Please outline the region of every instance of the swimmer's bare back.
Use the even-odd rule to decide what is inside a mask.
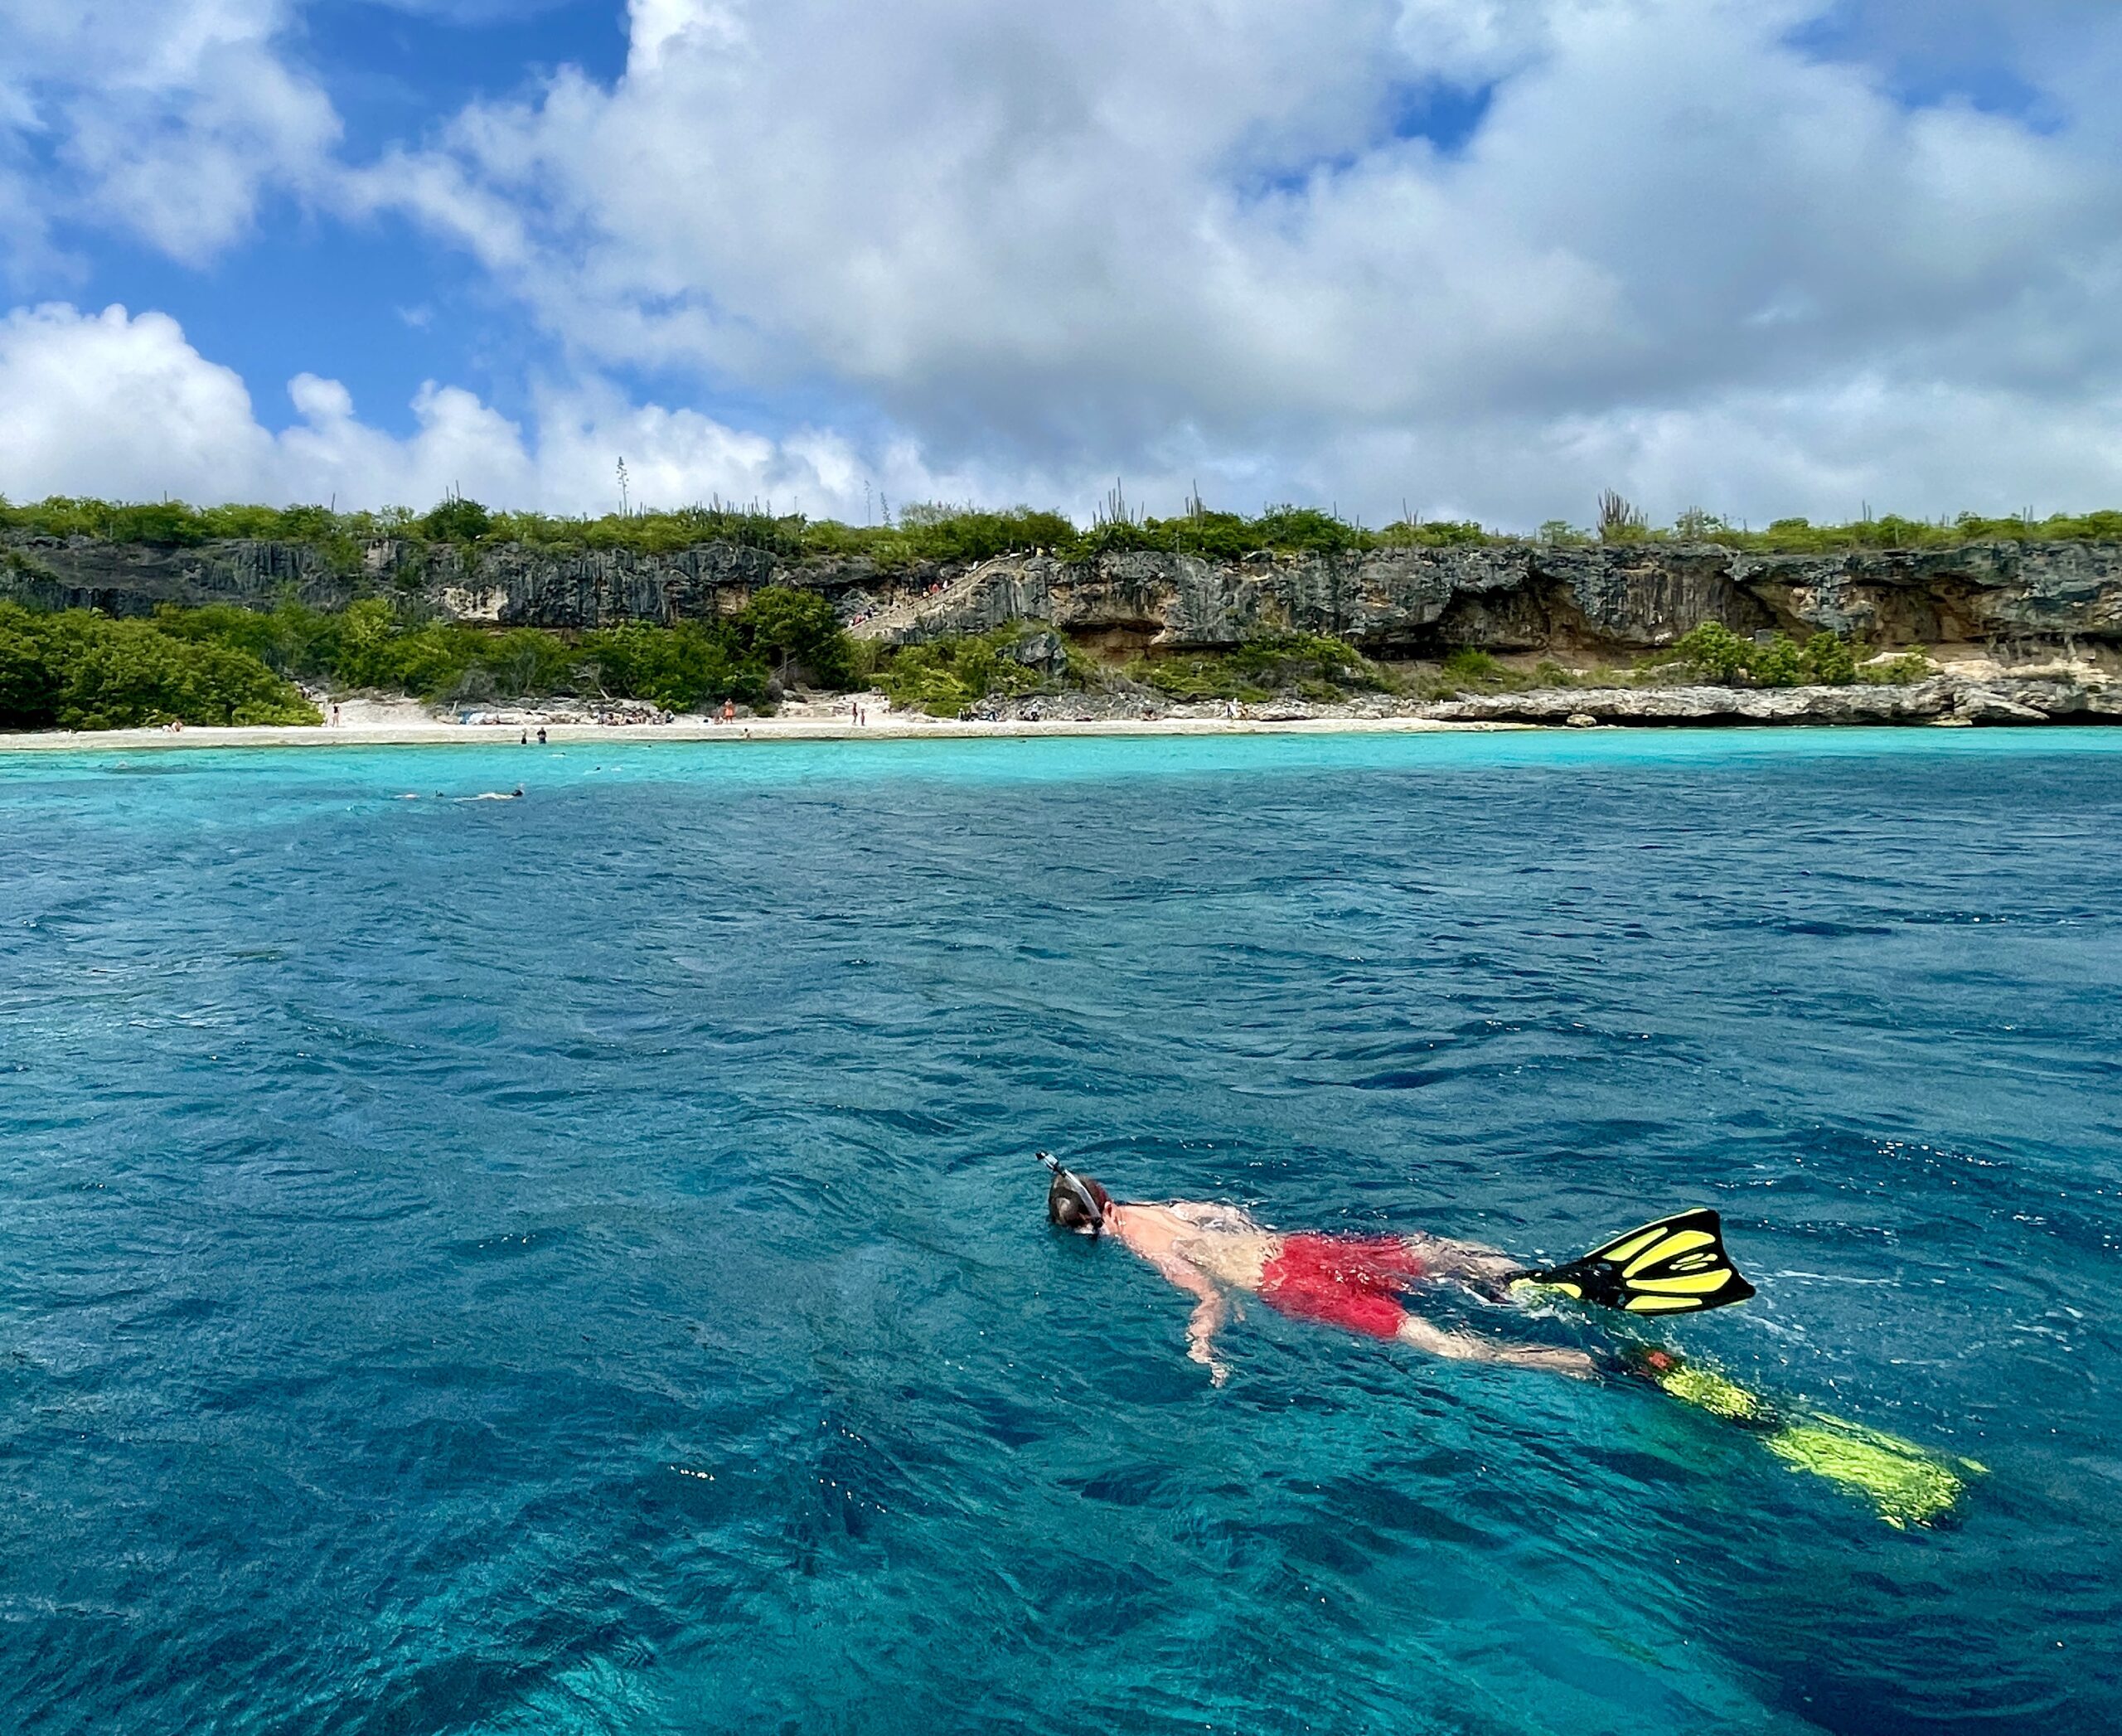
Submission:
[[[1404,1237],[1340,1237],[1279,1234],[1260,1224],[1240,1209],[1182,1200],[1161,1205],[1114,1204],[1107,1215],[1107,1230],[1195,1301],[1187,1328],[1189,1358],[1206,1367],[1219,1386],[1229,1371],[1215,1353],[1214,1336],[1228,1316],[1231,1293],[1251,1294],[1281,1313],[1378,1337],[1394,1338],[1436,1356],[1537,1368],[1588,1379],[1595,1368],[1591,1358],[1580,1350],[1497,1341],[1439,1327],[1406,1308],[1407,1292],[1425,1280],[1446,1278],[1480,1288],[1502,1283],[1516,1267],[1509,1255],[1480,1244],[1421,1234]]]

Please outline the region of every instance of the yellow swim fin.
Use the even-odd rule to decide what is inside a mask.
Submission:
[[[1986,1473],[1987,1467],[1974,1460],[1935,1452],[1903,1438],[1820,1412],[1781,1413],[1768,1401],[1718,1372],[1664,1349],[1645,1346],[1630,1353],[1626,1365],[1679,1401],[1756,1432],[1765,1448],[1791,1469],[1818,1477],[1864,1497],[1883,1521],[1898,1529],[1935,1524],[1955,1511],[1973,1476]]]
[[[1713,1210],[1697,1207],[1645,1224],[1566,1264],[1518,1274],[1524,1282],[1550,1287],[1577,1299],[1640,1315],[1700,1312],[1743,1302],[1757,1292],[1737,1271],[1722,1243],[1719,1215]]]

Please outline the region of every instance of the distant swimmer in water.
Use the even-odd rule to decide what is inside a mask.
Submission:
[[[519,785],[511,792],[489,792],[458,798],[464,801],[501,801],[521,798],[525,793],[523,787]]]
[[[1281,1233],[1262,1225],[1241,1208],[1200,1201],[1117,1202],[1102,1186],[1039,1153],[1053,1173],[1046,1208],[1054,1226],[1093,1236],[1110,1234],[1195,1301],[1187,1329],[1189,1359],[1205,1366],[1218,1385],[1228,1376],[1214,1345],[1233,1293],[1254,1296],[1281,1313],[1380,1338],[1396,1339],[1434,1355],[1534,1368],[1589,1379],[1600,1365],[1583,1350],[1500,1341],[1441,1327],[1410,1311],[1406,1302],[1427,1286],[1454,1283],[1486,1301],[1504,1302],[1524,1284],[1641,1315],[1698,1312],[1742,1301],[1755,1293],[1724,1253],[1717,1214],[1699,1207],[1643,1226],[1564,1266],[1537,1269],[1485,1245],[1425,1234],[1359,1236]]]

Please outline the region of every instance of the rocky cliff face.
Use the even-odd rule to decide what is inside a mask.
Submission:
[[[145,614],[160,602],[268,606],[285,594],[327,609],[368,594],[395,595],[448,619],[577,629],[633,621],[668,623],[734,612],[768,583],[813,587],[833,598],[859,633],[893,643],[914,642],[1030,620],[1049,621],[1079,642],[1119,652],[1226,648],[1261,632],[1293,629],[1344,636],[1374,654],[1431,657],[1455,647],[1616,656],[1657,648],[1707,621],[1741,632],[1835,630],[1887,646],[1956,642],[2066,645],[2122,643],[2122,544],[1987,543],[1946,550],[1808,556],[1750,555],[1708,544],[1553,549],[1529,545],[1390,551],[1340,558],[1254,556],[1236,563],[1139,552],[1070,564],[1045,556],[1004,557],[969,570],[926,567],[884,575],[865,560],[797,560],[724,542],[654,556],[620,550],[552,552],[516,545],[475,551],[385,541],[344,565],[305,545],[236,541],[168,550],[73,538],[0,540],[0,593],[45,608],[90,606],[114,614]]]
[[[1744,634],[1778,628],[1800,638],[1826,628],[1886,646],[1953,642],[2066,643],[2122,640],[2122,545],[1979,545],[1950,551],[1855,554],[1840,556],[1753,556],[1712,545],[1553,549],[1526,546],[1383,552],[1344,560],[1255,559],[1231,565],[1165,555],[1120,555],[1085,566],[1041,559],[1000,560],[960,577],[940,595],[879,618],[879,636],[907,641],[984,629],[1019,619],[1047,620],[1073,636],[1122,642],[1150,652],[1224,648],[1264,630],[1293,629],[1344,636],[1373,653],[1425,656],[1464,646],[1509,652],[1611,654],[1654,650],[1701,623],[1716,622]]]

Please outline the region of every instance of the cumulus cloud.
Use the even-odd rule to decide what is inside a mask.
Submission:
[[[801,429],[777,439],[734,429],[691,410],[637,405],[596,381],[540,393],[528,429],[461,388],[429,382],[413,400],[414,431],[402,438],[360,420],[351,394],[340,381],[299,374],[287,386],[298,422],[276,433],[261,423],[244,381],[231,370],[202,356],[167,315],[112,306],[96,314],[55,303],[0,318],[0,489],[19,501],[59,492],[119,498],[338,502],[343,506],[429,505],[452,488],[497,504],[599,514],[616,507],[615,462],[626,458],[637,501],[670,507],[719,497],[860,518],[867,483],[908,500],[976,492],[981,479],[936,474],[904,445],[864,456],[834,434]]]
[[[709,487],[850,506],[861,474],[894,492],[1054,499],[1083,512],[1115,475],[1167,508],[1193,483],[1236,506],[1297,495],[1378,518],[1411,506],[1529,525],[1617,484],[1664,514],[1693,502],[1742,515],[2067,505],[2122,495],[2111,419],[2122,390],[2122,129],[2109,92],[2122,60],[2122,15],[2096,0],[1946,0],[1920,10],[1861,0],[1041,0],[973,7],[958,0],[630,0],[626,70],[608,82],[565,68],[526,98],[481,102],[348,163],[328,101],[281,51],[300,0],[95,0],[71,10],[0,0],[0,234],[43,235],[50,202],[8,197],[7,141],[39,138],[94,208],[181,257],[209,253],[250,223],[264,188],[287,185],[353,221],[400,212],[457,244],[545,334],[548,377],[527,434],[450,387],[424,394],[412,440],[391,442],[312,385],[270,462],[409,490],[414,464],[487,464],[497,497],[574,500],[567,475],[609,473],[600,442],[671,497]],[[799,404],[841,432],[745,434],[695,410],[633,403],[609,383],[632,371],[759,405]],[[67,86],[50,68],[90,62],[109,43],[107,76]],[[442,17],[477,12],[483,0],[395,0]]]
[[[1828,44],[1806,0],[1357,0],[1297,9],[1272,0],[1032,0],[1004,8],[928,0],[853,10],[824,0],[633,0],[628,70],[609,87],[566,71],[535,100],[470,108],[438,149],[400,156],[359,182],[357,198],[409,208],[468,245],[574,354],[763,385],[826,377],[960,464],[1050,474],[1222,469],[1286,492],[1358,453],[1404,453],[1405,469],[1359,461],[1340,487],[1373,511],[1457,469],[1455,451],[1504,453],[1504,468],[1462,485],[1490,512],[1566,506],[1564,454],[1597,450],[1610,480],[1670,497],[1694,474],[1738,487],[1735,509],[1765,502],[1770,475],[1819,506],[1871,481],[1911,507],[1983,502],[2002,428],[2080,422],[2122,381],[2122,333],[2108,313],[2122,268],[2122,172],[2059,83],[2055,122],[2037,127],[1950,95],[1914,105],[1860,55],[1861,19]],[[1855,426],[1902,428],[1954,405],[1962,464],[1867,454],[1837,436],[1859,402]],[[1441,90],[1486,109],[1471,138],[1437,142],[1413,127]],[[1680,428],[1737,439],[1756,468],[1682,460]],[[1952,500],[1907,497],[1932,485],[1974,489]]]
[[[54,217],[128,230],[178,260],[201,263],[246,232],[269,187],[313,187],[341,133],[338,119],[321,87],[289,64],[277,45],[294,18],[294,0],[0,0],[0,226],[12,207],[43,245]]]

